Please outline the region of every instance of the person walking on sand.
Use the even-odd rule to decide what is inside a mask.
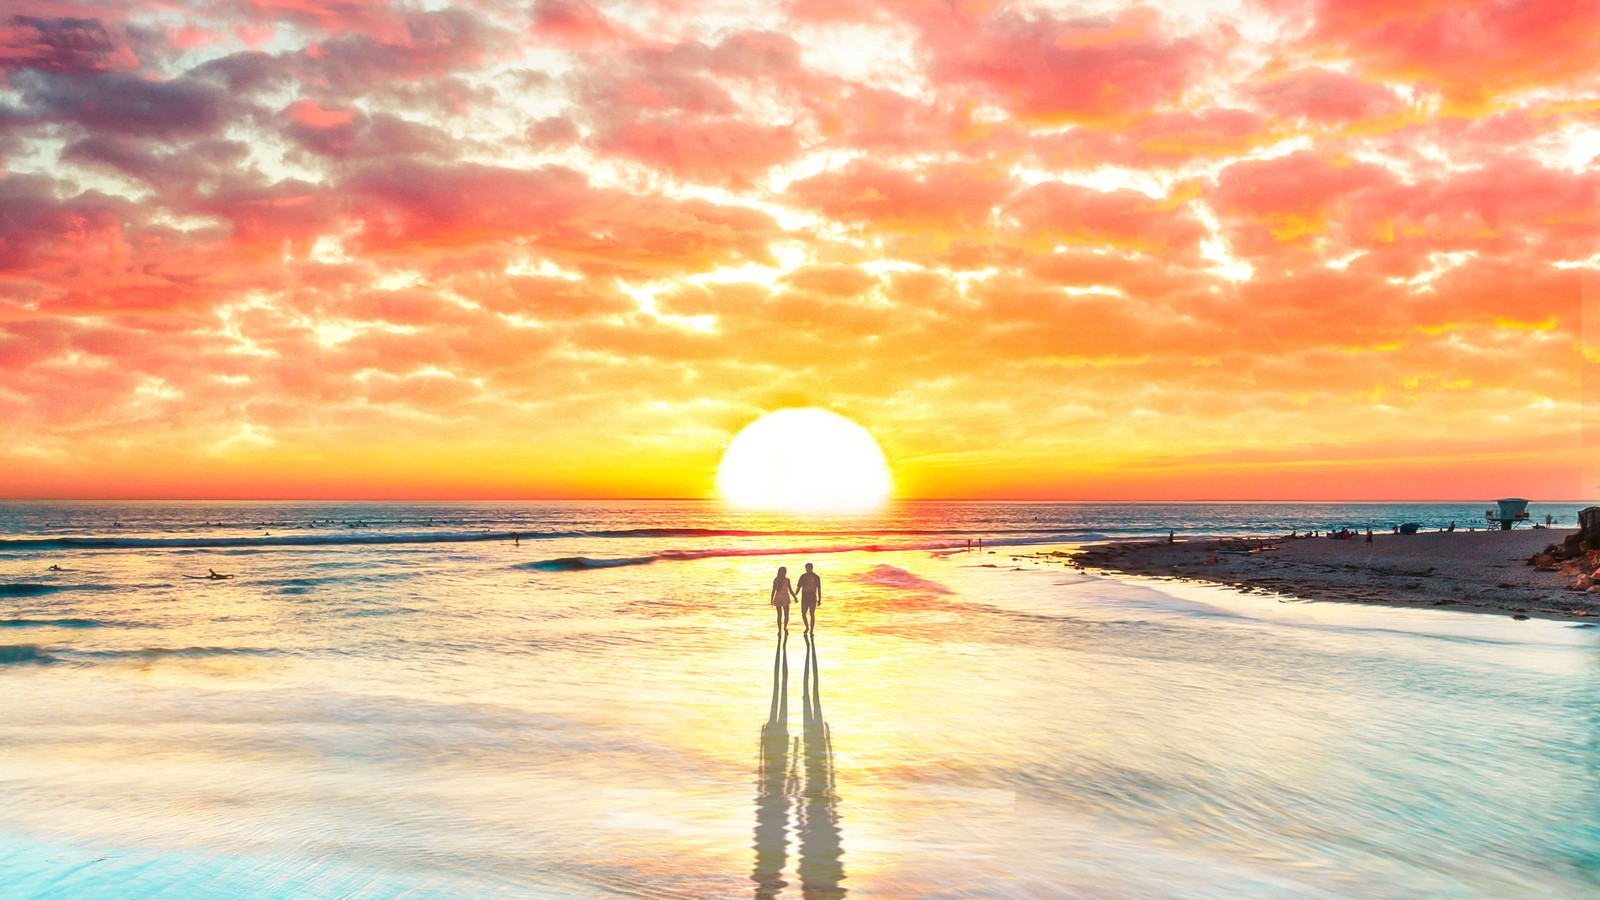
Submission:
[[[821,579],[813,570],[813,564],[808,562],[805,566],[806,571],[797,580],[798,593],[801,603],[802,620],[805,625],[804,633],[813,633],[815,629],[815,620],[816,608],[821,602]]]
[[[795,592],[786,573],[786,567],[779,567],[775,578],[773,582],[769,602],[776,609],[777,628],[786,630],[789,620],[789,606]]]

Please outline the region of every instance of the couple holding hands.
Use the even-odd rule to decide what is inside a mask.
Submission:
[[[812,633],[815,628],[815,611],[821,600],[821,578],[814,572],[812,563],[806,563],[804,574],[800,575],[796,584],[792,586],[788,577],[786,567],[780,567],[773,582],[769,602],[776,609],[777,625],[780,629],[786,629],[789,621],[789,607],[792,598],[798,597],[801,603],[802,620],[805,625],[805,633]]]

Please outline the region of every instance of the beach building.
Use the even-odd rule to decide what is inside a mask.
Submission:
[[[1485,517],[1491,525],[1498,524],[1501,530],[1511,530],[1515,524],[1529,520],[1529,515],[1527,511],[1528,500],[1521,498],[1504,498],[1496,501],[1498,508],[1485,511]]]

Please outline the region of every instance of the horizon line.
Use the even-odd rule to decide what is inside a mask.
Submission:
[[[0,496],[0,503],[396,503],[607,503],[630,502],[691,502],[720,503],[722,498],[708,497],[459,497],[455,498],[403,497],[57,497],[50,498],[32,497],[9,498]],[[975,503],[1147,504],[1158,503],[1210,504],[1235,503],[1285,504],[1335,503],[1358,504],[1406,503],[1493,503],[1500,499],[1464,498],[1402,499],[1324,499],[1290,498],[1273,499],[1226,497],[1212,498],[1088,499],[1054,498],[982,498],[908,497],[888,500],[885,506],[901,503]],[[1600,503],[1600,499],[1528,499],[1530,503]]]

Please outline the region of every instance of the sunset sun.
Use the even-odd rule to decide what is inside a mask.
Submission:
[[[857,423],[837,414],[817,408],[794,408],[769,413],[744,428],[727,446],[717,473],[718,494],[738,507],[796,512],[860,512],[877,508],[890,496],[892,481],[886,458],[871,434]]]

